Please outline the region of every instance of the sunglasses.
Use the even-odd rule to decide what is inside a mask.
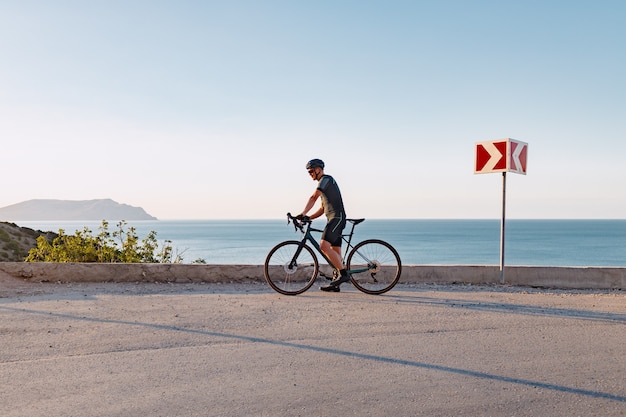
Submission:
[[[307,173],[311,174],[315,173],[315,169],[311,169],[307,171],[309,172]]]

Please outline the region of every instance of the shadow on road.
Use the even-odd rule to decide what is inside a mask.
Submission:
[[[520,385],[566,393],[626,403],[626,396],[591,390],[582,389],[538,381],[516,378],[459,368],[389,357],[361,353],[272,339],[203,330],[191,329],[155,323],[147,323],[89,317],[29,309],[23,309],[5,306],[0,306],[0,310],[23,314],[28,314],[59,318],[69,320],[103,323],[154,329],[165,331],[188,333],[248,342],[265,344],[342,356],[351,358],[455,374],[476,378],[500,382]],[[462,300],[441,300],[425,297],[393,296],[387,298],[402,302],[413,302],[439,304],[453,307],[477,309],[484,309],[501,312],[510,310],[518,313],[551,315],[615,321],[622,322],[626,321],[624,315],[610,315],[604,312],[598,317],[594,314],[583,311],[503,304],[499,303],[475,303]]]

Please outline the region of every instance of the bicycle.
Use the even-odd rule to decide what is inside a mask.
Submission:
[[[313,285],[319,275],[331,281],[332,277],[320,272],[318,259],[311,246],[320,254],[325,261],[332,265],[321,249],[317,240],[313,237],[312,232],[323,232],[323,230],[312,228],[312,220],[307,217],[300,220],[287,212],[287,223],[293,222],[295,230],[302,233],[303,237],[300,241],[292,240],[281,242],[271,249],[266,258],[264,266],[265,279],[271,288],[284,295],[295,295],[303,293]],[[377,239],[369,239],[352,246],[352,239],[356,225],[362,223],[366,219],[346,219],[352,226],[349,234],[342,234],[342,238],[347,244],[343,257],[352,284],[359,290],[367,294],[379,295],[391,290],[397,283],[401,274],[401,260],[395,248],[387,242]],[[339,271],[334,270],[334,278]]]

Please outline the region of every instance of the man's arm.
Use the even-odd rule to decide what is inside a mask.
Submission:
[[[316,190],[311,196],[308,200],[306,205],[303,211],[302,210],[302,215],[306,215],[313,207],[315,203],[320,196],[322,192],[318,189],[316,189]],[[316,212],[311,217],[311,218],[315,218],[320,216],[322,214],[317,214],[322,210],[323,213],[323,208]]]
[[[324,214],[324,208],[323,206],[319,206],[321,207],[314,213],[310,216],[310,219],[315,219],[319,217],[323,214]]]

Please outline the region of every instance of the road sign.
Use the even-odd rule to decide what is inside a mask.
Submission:
[[[498,140],[476,143],[475,162],[475,174],[503,172],[512,172],[526,175],[527,161],[528,145],[527,143],[508,138]]]
[[[504,261],[505,229],[506,195],[506,172],[512,172],[526,175],[527,163],[528,144],[514,139],[507,138],[498,140],[476,143],[475,160],[475,174],[502,172],[502,212],[501,227],[500,250],[500,282],[504,284]]]

